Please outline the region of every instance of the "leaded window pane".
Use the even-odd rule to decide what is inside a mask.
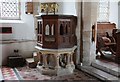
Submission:
[[[1,13],[0,11],[0,17],[3,19],[20,19],[20,4],[19,0],[2,0],[0,3],[0,9]]]
[[[107,0],[100,0],[99,4],[98,13],[98,19],[96,19],[100,22],[108,22],[109,20],[109,1]]]

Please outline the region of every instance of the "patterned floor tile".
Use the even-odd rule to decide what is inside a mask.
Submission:
[[[22,67],[16,68],[17,70],[17,74],[16,76],[16,74],[12,68],[3,67],[2,70],[3,76],[5,80],[18,80],[18,78],[17,75],[19,75],[20,75],[20,78],[21,76],[23,80],[46,80],[44,81],[49,80],[62,80],[67,81],[82,80],[95,80],[100,82],[98,79],[83,72],[78,70],[75,70],[73,74],[61,76],[53,76],[43,75],[39,72],[41,71],[39,71],[35,68]]]
[[[8,67],[2,67],[1,72],[2,70],[3,78],[6,80],[18,80],[18,79],[13,69]]]

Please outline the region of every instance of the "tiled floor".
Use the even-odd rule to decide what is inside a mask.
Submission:
[[[3,76],[4,80],[18,80],[17,76],[12,68],[6,67],[2,67],[1,71],[2,71]]]
[[[4,72],[2,72],[5,80],[16,80],[16,79],[23,80],[64,80],[68,81],[79,80],[91,80],[96,82],[100,82],[100,80],[88,74],[78,70],[75,70],[73,74],[69,75],[61,76],[54,76],[42,75],[36,68],[32,69],[34,68],[29,68],[25,66],[26,67],[16,68],[17,73],[17,75],[16,74],[16,73],[14,75],[13,70],[15,72],[14,70],[16,69],[12,70],[14,69],[9,69],[10,70],[9,74],[7,70],[9,70],[5,68],[3,68],[3,70],[2,71]],[[18,75],[20,75],[20,78],[18,77],[14,79],[13,79],[15,75],[16,76]],[[9,78],[7,77],[6,76],[5,78],[6,74],[8,74]],[[14,76],[10,76],[10,74],[13,74]]]
[[[88,75],[88,74],[81,71],[75,70],[73,74],[69,75],[61,76],[53,76],[43,75],[36,69],[37,68],[33,69],[26,67],[22,67],[24,68],[17,68],[19,72],[23,79],[29,80],[33,80],[31,79],[36,80],[65,80],[69,81],[70,79],[70,81],[75,80],[93,80],[100,81],[98,79],[92,76]]]
[[[61,76],[52,76],[42,75],[36,68],[32,69],[33,68],[29,68],[26,66],[24,67],[22,67],[14,69],[6,67],[3,67],[2,70],[3,76],[5,80],[65,80],[69,81],[78,80],[95,80],[95,82],[100,82],[100,80],[82,71],[76,70],[75,70],[73,74],[69,75]],[[114,70],[118,70],[118,69],[120,65],[113,62],[108,61],[101,59],[97,60],[96,61],[96,62],[102,65],[104,65]]]

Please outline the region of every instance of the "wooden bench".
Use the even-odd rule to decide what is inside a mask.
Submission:
[[[100,52],[101,56],[103,57],[107,54],[102,53],[102,50],[106,50],[111,52],[113,55],[113,56],[116,55],[116,41],[114,37],[115,35],[115,30],[112,29],[116,29],[116,25],[113,23],[107,22],[109,23],[97,23],[97,44],[96,49],[97,47],[96,53]]]
[[[117,44],[116,57],[116,62],[119,63],[120,63],[120,29],[118,29],[116,35],[117,40]]]

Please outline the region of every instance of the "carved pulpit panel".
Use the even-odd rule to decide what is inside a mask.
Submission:
[[[39,39],[38,44],[42,41],[42,46],[40,47],[45,48],[55,49],[62,48],[69,48],[73,47],[76,43],[77,42],[76,39],[75,31],[77,23],[76,24],[77,20],[76,16],[70,15],[42,15],[38,17],[37,16],[38,20],[41,19],[43,20],[41,22],[37,22],[39,23],[38,26],[38,34],[40,34],[41,36],[38,35],[38,41]]]

